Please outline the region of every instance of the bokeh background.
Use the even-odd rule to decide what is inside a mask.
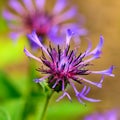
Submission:
[[[107,68],[111,65],[115,66],[114,72],[115,76],[114,78],[109,77],[105,77],[105,80],[103,84],[103,88],[99,89],[95,87],[93,87],[91,92],[90,92],[89,96],[95,98],[103,100],[98,103],[87,103],[86,101],[87,106],[81,105],[74,96],[72,104],[65,98],[59,102],[54,102],[60,94],[56,93],[50,101],[49,107],[47,111],[46,118],[48,120],[64,120],[68,119],[73,120],[84,120],[84,116],[95,112],[102,112],[113,109],[119,109],[120,105],[120,79],[119,81],[120,75],[120,52],[119,54],[120,48],[120,0],[71,0],[72,3],[77,4],[80,13],[84,16],[85,20],[85,26],[89,32],[87,37],[91,40],[93,44],[93,48],[96,46],[99,40],[99,36],[102,34],[105,39],[102,55],[100,59],[94,62],[94,68],[97,70],[102,70]],[[8,36],[9,31],[6,22],[2,17],[2,10],[6,5],[8,1],[6,0],[0,0],[0,120],[38,120],[42,110],[45,101],[45,97],[44,93],[40,87],[32,81],[32,78],[36,78],[36,74],[35,68],[32,72],[28,70],[30,66],[32,60],[30,60],[24,55],[23,50],[24,46],[27,46],[26,38],[22,37],[19,41],[13,43],[13,42]],[[97,75],[93,77],[88,78],[96,80],[100,78]],[[52,5],[52,1],[47,0],[47,4]],[[72,93],[71,89],[68,90]],[[84,48],[84,43],[83,46]]]

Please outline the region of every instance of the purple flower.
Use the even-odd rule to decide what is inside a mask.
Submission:
[[[118,115],[118,110],[111,110],[107,111],[103,113],[96,112],[92,114],[85,117],[84,120],[119,120]]]
[[[45,8],[45,0],[22,0],[21,2],[17,0],[10,0],[9,3],[9,9],[4,10],[3,13],[4,18],[8,21],[9,28],[11,29],[11,33],[10,34],[13,39],[17,39],[20,35],[26,34],[25,35],[30,33],[34,30],[35,30],[41,42],[44,42],[44,40],[47,36],[53,42],[57,44],[62,43],[60,44],[64,43],[63,38],[65,36],[64,32],[65,34],[66,29],[70,28],[75,31],[78,31],[79,36],[83,36],[87,34],[87,30],[82,27],[82,19],[79,14],[78,14],[75,6],[74,6],[69,9],[65,11],[64,9],[67,7],[68,7],[68,2],[65,0],[56,0],[56,4],[53,7],[52,11],[50,12],[48,12]],[[28,36],[31,45],[32,47],[36,47],[36,45]],[[73,20],[77,22],[76,23],[72,22],[64,23],[69,20]]]
[[[72,49],[71,49],[70,45],[70,41],[73,37],[74,32],[73,32],[70,30],[68,30],[66,38],[66,41],[65,46],[61,46],[61,48],[58,44],[57,48],[53,47],[50,44],[48,48],[44,47],[42,43],[39,40],[39,39],[34,31],[31,35],[30,33],[29,36],[33,42],[34,42],[41,48],[42,52],[42,56],[38,58],[39,57],[36,57],[32,54],[25,48],[24,51],[27,56],[36,60],[44,65],[44,67],[41,67],[37,69],[37,70],[43,74],[45,74],[47,75],[42,78],[35,79],[35,82],[38,83],[44,81],[46,78],[47,80],[48,86],[55,91],[58,92],[62,91],[63,93],[63,95],[58,98],[57,101],[58,101],[64,97],[67,96],[71,101],[71,98],[69,94],[66,90],[66,89],[68,85],[72,86],[73,89],[78,100],[82,103],[84,103],[81,99],[86,100],[92,102],[98,102],[101,100],[98,100],[86,97],[90,90],[90,84],[100,88],[102,87],[102,83],[105,75],[114,77],[114,74],[112,74],[113,67],[112,65],[109,69],[101,71],[96,71],[90,70],[87,68],[91,65],[91,61],[99,58],[101,54],[101,51],[103,44],[104,41],[102,36],[100,36],[100,41],[97,46],[94,50],[91,50],[91,44],[89,43],[86,51],[78,54],[78,50],[76,48]],[[90,75],[91,74],[101,74],[101,80],[98,82],[94,82],[89,80],[85,78],[86,75]],[[81,85],[82,89],[80,92],[76,87],[75,82]]]

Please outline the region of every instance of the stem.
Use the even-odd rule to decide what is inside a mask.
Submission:
[[[53,89],[50,94],[47,95],[45,103],[41,117],[41,119],[39,120],[44,120],[45,114],[47,110],[47,109],[50,99],[52,96],[54,92]]]

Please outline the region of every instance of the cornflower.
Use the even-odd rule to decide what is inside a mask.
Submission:
[[[54,43],[57,44],[63,43],[65,42],[61,40],[65,40],[62,38],[65,37],[65,32],[68,27],[74,30],[77,30],[79,35],[82,36],[86,35],[87,33],[86,29],[81,26],[83,26],[82,17],[77,12],[76,6],[68,7],[68,2],[65,0],[56,0],[56,4],[54,5],[52,10],[50,12],[45,9],[45,4],[46,0],[20,0],[22,1],[16,0],[9,0],[8,9],[6,9],[3,11],[3,15],[4,17],[7,21],[11,32],[10,33],[11,38],[15,40],[21,36],[22,35],[30,34],[33,30],[35,30],[37,35],[38,35],[40,41],[44,43],[44,41],[46,37]],[[29,38],[29,42],[32,47],[35,48],[37,47],[35,43],[30,39]],[[65,8],[70,8],[67,10],[65,10]],[[51,1],[46,1],[49,2]],[[66,22],[69,21],[68,23]]]
[[[25,48],[24,49],[25,55],[36,60],[42,64],[42,67],[41,67],[36,70],[46,75],[44,77],[35,79],[34,81],[37,83],[39,83],[46,80],[46,83],[47,81],[49,87],[55,91],[58,92],[62,91],[64,93],[56,100],[58,101],[62,99],[63,97],[67,96],[69,100],[72,100],[70,95],[67,91],[67,86],[69,85],[72,87],[79,102],[84,104],[83,100],[86,100],[92,102],[98,102],[101,100],[98,100],[86,97],[90,90],[90,84],[95,86],[101,89],[104,78],[105,75],[110,76],[115,76],[112,73],[114,67],[112,66],[108,69],[100,71],[96,71],[90,70],[87,67],[91,65],[91,61],[92,61],[100,57],[103,44],[104,41],[102,36],[100,36],[100,40],[96,48],[92,50],[92,46],[90,42],[88,42],[88,47],[85,52],[81,53],[78,56],[76,48],[72,50],[70,46],[70,42],[73,37],[74,37],[75,33],[68,29],[66,37],[65,47],[60,47],[58,44],[57,48],[51,46],[50,44],[48,48],[47,48],[40,42],[35,31],[28,35],[31,39],[34,42],[40,47],[42,51],[42,55],[41,57],[37,57],[32,54]],[[91,74],[99,74],[102,76],[100,81],[98,82],[94,82],[89,80],[82,76],[90,75]],[[80,92],[76,87],[75,82],[81,85],[82,90]],[[88,85],[86,84],[87,82],[88,84]]]

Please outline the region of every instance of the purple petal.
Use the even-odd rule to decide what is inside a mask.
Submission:
[[[31,47],[34,51],[35,50],[39,48],[39,46],[34,42],[30,39],[28,39]]]
[[[60,80],[59,78],[57,81],[56,79],[56,81],[52,87],[54,89]]]
[[[57,20],[55,20],[59,23],[63,22],[64,21],[68,20],[72,18],[76,15],[76,8],[74,7],[72,8],[66,12],[56,17]]]
[[[34,8],[32,0],[23,0],[24,4],[26,7],[30,12],[34,12]]]
[[[92,47],[92,44],[90,40],[86,40],[88,41],[88,47],[86,51],[86,57],[87,55],[90,51]]]
[[[49,34],[50,41],[56,45],[63,45],[64,43],[63,36],[50,35]]]
[[[23,34],[19,32],[12,32],[9,34],[11,39],[15,41]]]
[[[108,75],[109,76],[114,77],[114,73],[113,75],[112,72],[114,68],[114,66],[111,66],[109,69],[101,71],[91,71],[91,73],[98,74]]]
[[[36,0],[35,2],[37,9],[42,9],[43,10],[44,9],[45,1],[47,0]]]
[[[61,96],[56,100],[57,102],[64,98],[66,95],[71,102],[72,100],[70,96],[67,92],[64,92],[62,96]]]
[[[86,104],[82,101],[78,91],[74,93],[76,93],[76,96],[78,100],[81,104],[85,105]],[[81,93],[83,93],[85,89],[83,89],[83,92]]]
[[[84,96],[85,96],[89,93],[90,89],[90,88],[89,86],[85,92],[84,91]]]
[[[35,83],[39,83],[41,81],[39,79],[35,79],[33,80]]]
[[[36,60],[40,62],[42,62],[39,58],[30,53],[26,48],[24,48],[24,52],[26,55],[27,56]]]
[[[79,95],[78,94],[76,95],[78,100],[81,104],[85,105],[85,104],[81,99]]]
[[[90,89],[89,88],[87,89],[87,87],[85,85],[81,93],[81,92],[78,94],[78,97],[82,98],[83,99],[91,102],[99,102],[100,100],[92,99],[92,98],[89,98],[85,96],[87,92],[88,93]],[[87,89],[87,90],[86,89]],[[86,92],[85,92],[86,91]]]
[[[73,82],[69,79],[68,82],[69,80],[70,84],[74,90],[75,94],[77,95],[79,93],[76,88]]]
[[[49,57],[49,54],[46,49],[42,44],[37,35],[35,31],[31,32],[33,33],[27,35],[28,39],[32,40],[34,42],[41,48],[43,49],[41,50],[44,50]]]
[[[101,88],[101,86],[102,88],[101,83],[91,81],[82,77],[80,77],[80,79],[92,85],[96,85],[94,86]]]
[[[9,3],[10,7],[14,9],[17,13],[22,14],[25,12],[25,11],[21,4],[16,0],[11,0]]]
[[[31,48],[35,50],[39,48],[39,45],[34,42],[29,35],[30,34],[27,35]],[[40,37],[39,36],[39,41],[42,42],[42,38]]]
[[[49,31],[48,36],[50,40],[50,42],[51,40],[53,44],[54,43],[56,45],[63,45],[65,41],[64,38],[66,37],[63,35],[58,35],[59,30],[59,26],[55,26],[53,28],[52,26],[50,33]]]
[[[66,40],[66,44],[68,47],[70,42],[72,35],[73,37],[74,32],[73,32],[69,29],[67,31]]]
[[[99,83],[102,84],[104,80],[104,75],[102,75],[102,77]]]
[[[84,94],[86,90],[87,86],[84,86],[81,92],[81,94]]]
[[[81,64],[85,64],[90,62],[91,61],[96,59],[100,57],[101,53],[101,51],[96,51],[96,53],[90,58],[82,62],[81,63]],[[84,54],[83,52],[83,56],[85,53],[85,56],[89,55],[85,52]]]
[[[66,0],[57,0],[57,1],[53,9],[53,14],[58,14],[59,13],[65,8],[67,4]]]
[[[100,40],[99,43],[95,49],[91,52],[90,53],[89,55],[91,55],[94,54],[92,55],[96,54],[97,51],[101,51],[101,50],[103,46],[104,40],[103,36],[100,36]]]
[[[21,19],[19,17],[6,10],[4,10],[2,14],[4,18],[10,21],[13,21],[17,19],[17,20]]]
[[[100,57],[101,53],[101,51],[96,51],[96,54],[95,52],[94,56],[96,59]]]
[[[80,96],[81,98],[87,101],[92,102],[100,102],[102,100],[92,99],[94,98],[89,98],[85,96],[81,95],[83,96]]]
[[[47,76],[37,79],[32,80],[36,83],[42,82],[44,80],[50,76]]]
[[[75,33],[69,29],[67,30],[68,36],[71,36]]]
[[[65,87],[64,88],[65,84],[63,79],[62,82],[62,91],[64,91]]]
[[[79,36],[84,36],[88,34],[88,31],[84,28],[80,28],[78,29],[77,29]]]
[[[80,44],[80,37],[83,36],[87,35],[87,30],[85,28],[81,28],[77,25],[79,24],[71,23],[67,23],[65,24],[61,27],[62,34],[63,33],[64,33],[69,29],[72,31],[74,31],[74,37],[73,38],[76,44],[78,45],[79,42]]]

